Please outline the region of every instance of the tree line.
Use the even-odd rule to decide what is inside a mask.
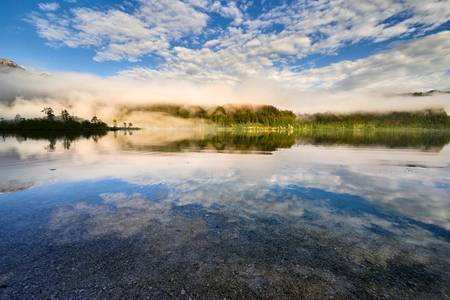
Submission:
[[[291,126],[298,129],[315,127],[348,128],[450,128],[450,118],[444,109],[427,109],[415,111],[397,111],[380,113],[374,112],[359,112],[343,114],[341,113],[327,113],[305,114],[297,115],[291,111],[287,110],[281,110],[271,105],[251,106],[219,106],[211,107],[206,109],[200,106],[186,106],[171,104],[161,104],[159,105],[153,105],[133,107],[124,107],[120,110],[123,116],[128,115],[135,111],[152,112],[161,112],[175,117],[186,118],[196,118],[210,121],[221,126],[231,126],[238,125],[249,126],[256,125],[272,127],[284,127]]]
[[[309,127],[352,128],[437,128],[450,128],[450,118],[444,109],[425,109],[416,111],[397,111],[381,113],[367,112],[361,112],[344,114],[332,113],[320,113],[309,115],[300,115],[298,119],[298,123],[300,127]]]
[[[97,116],[93,116],[90,120],[84,120],[75,116],[72,116],[65,108],[61,111],[59,116],[56,116],[54,110],[50,107],[44,107],[41,112],[44,114],[44,118],[36,118],[28,119],[22,118],[20,114],[17,114],[13,120],[0,120],[0,130],[4,132],[49,132],[61,132],[79,134],[103,134],[109,129],[108,125],[101,120]]]
[[[127,115],[135,111],[150,112],[159,112],[167,114],[171,116],[182,118],[197,118],[211,121],[222,126],[230,126],[238,124],[251,124],[267,126],[282,126],[295,125],[297,116],[292,111],[286,110],[281,110],[271,105],[251,106],[217,106],[206,109],[200,106],[184,106],[172,104],[161,104],[159,105],[154,105],[134,107],[123,107],[121,111],[122,115]]]

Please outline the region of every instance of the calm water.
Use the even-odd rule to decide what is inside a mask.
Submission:
[[[0,138],[0,299],[14,299],[171,298],[190,299],[277,298],[337,298],[444,299],[450,296],[450,136],[444,133],[326,133],[306,134],[301,137],[287,134],[208,134],[204,132],[185,130],[172,131],[161,130],[111,134],[97,138],[36,139],[13,137]]]

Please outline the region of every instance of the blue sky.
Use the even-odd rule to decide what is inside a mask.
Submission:
[[[114,77],[130,78],[152,82],[170,81],[174,85],[187,81],[208,90],[207,84],[226,84],[230,90],[243,85],[277,86],[266,94],[272,94],[280,98],[284,94],[317,91],[331,94],[342,91],[377,90],[403,92],[413,90],[450,89],[450,0],[405,0],[401,1],[375,0],[368,1],[328,0],[307,1],[283,0],[250,0],[228,1],[204,0],[112,0],[96,1],[84,0],[32,1],[2,0],[0,4],[0,56],[11,59],[32,70],[95,75],[102,79]]]
[[[28,1],[4,0],[0,2],[0,28],[3,28],[0,38],[0,57],[8,58],[14,60],[23,65],[33,68],[44,70],[48,69],[55,70],[82,72],[91,72],[104,75],[111,74],[131,65],[127,61],[118,62],[98,63],[93,60],[94,50],[86,48],[74,48],[54,45],[49,46],[47,41],[38,35],[35,27],[30,21],[31,13],[39,11],[39,5],[43,1]],[[67,3],[63,1],[58,2],[62,9],[72,9],[77,3]],[[114,3],[118,1],[103,1]],[[83,1],[78,1],[78,4],[83,3]]]

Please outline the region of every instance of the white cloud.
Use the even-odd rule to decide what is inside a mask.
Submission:
[[[218,13],[225,17],[232,18],[233,20],[233,24],[238,25],[243,21],[244,16],[240,9],[237,7],[235,2],[228,2],[226,6],[221,4],[219,1],[217,1],[213,3],[207,8],[211,11],[217,12]]]
[[[294,88],[301,91],[347,91],[364,90],[377,91],[383,93],[398,93],[418,90],[437,89],[449,89],[450,76],[449,72],[450,60],[450,31],[446,31],[416,39],[400,42],[386,50],[367,57],[352,61],[341,61],[322,68],[314,68],[298,71],[294,71],[287,69],[276,70],[271,60],[260,53],[283,52],[293,51],[294,47],[301,47],[308,44],[307,40],[293,40],[288,37],[270,42],[266,40],[256,39],[251,40],[243,47],[249,51],[239,51],[239,49],[221,49],[216,51],[206,48],[195,50],[179,47],[174,49],[174,61],[162,70],[157,71],[143,68],[135,69],[138,74],[152,78],[182,79],[186,78],[198,82],[227,82],[231,84],[238,84],[243,81],[251,79],[276,81],[287,88]],[[251,48],[257,49],[256,54],[252,53]],[[135,72],[130,70],[125,73]]]
[[[341,0],[296,1],[273,8],[256,17],[249,17],[247,5],[238,5],[231,1],[225,5],[218,1],[202,0],[191,0],[145,1],[141,0],[133,10],[126,12],[113,7],[105,12],[88,8],[77,8],[68,13],[57,16],[53,14],[33,15],[32,20],[42,37],[52,42],[58,42],[71,47],[86,46],[92,47],[96,52],[95,60],[135,60],[146,54],[157,54],[169,59],[173,58],[171,52],[172,48],[179,45],[179,40],[183,38],[190,40],[184,46],[191,49],[198,49],[198,45],[205,47],[213,46],[219,49],[229,51],[231,56],[238,52],[236,59],[243,59],[243,63],[255,56],[264,56],[275,64],[285,65],[289,62],[284,55],[300,58],[313,53],[332,53],[346,44],[359,42],[363,40],[381,42],[395,37],[420,35],[450,20],[449,1],[422,1],[414,0],[394,2],[385,0],[372,0],[356,5],[352,2]],[[207,26],[214,12],[232,20],[230,24]],[[260,46],[256,49],[247,43],[260,41]],[[212,30],[216,33],[211,39],[207,33]],[[280,30],[274,31],[274,25],[280,26]]]
[[[35,25],[40,36],[53,43],[61,43],[70,47],[90,47],[96,50],[95,60],[100,61],[110,60],[114,61],[125,60],[135,61],[143,55],[151,53],[163,56],[167,55],[170,40],[178,39],[190,33],[199,33],[206,25],[208,19],[207,15],[197,10],[192,6],[179,1],[172,0],[161,2],[155,2],[141,1],[139,8],[131,14],[117,9],[112,9],[105,11],[100,11],[88,8],[80,8],[72,9],[68,15],[56,16],[52,14],[43,15],[33,14],[30,21]]]
[[[186,34],[191,33],[198,34],[206,26],[208,19],[208,15],[199,11],[191,5],[177,0],[168,0],[164,1],[141,1],[141,5],[135,16],[139,17],[150,29],[174,38],[180,38]]]
[[[413,0],[396,2],[385,0],[375,0],[355,3],[351,1],[340,0],[336,1],[320,0],[316,1],[295,1],[290,5],[281,6],[266,13],[256,20],[249,20],[248,24],[253,28],[260,29],[269,27],[276,23],[283,25],[285,31],[298,34],[313,35],[318,39],[312,46],[311,51],[323,51],[336,49],[347,43],[354,43],[365,39],[369,40],[382,41],[401,35],[420,34],[437,27],[450,19],[449,1],[419,1]],[[397,24],[393,23],[396,19]]]
[[[450,97],[446,95],[427,97],[416,97],[398,96],[399,93],[432,89],[448,89],[450,80],[448,69],[450,62],[450,56],[441,53],[450,53],[450,30],[415,40],[401,43],[386,51],[355,61],[344,61],[325,67],[306,70],[299,72],[272,69],[264,70],[262,66],[255,65],[255,69],[246,69],[247,65],[242,65],[227,56],[228,52],[223,52],[221,59],[230,61],[221,61],[211,50],[203,49],[200,55],[194,54],[191,49],[176,48],[176,56],[180,58],[180,64],[175,63],[163,70],[135,68],[124,71],[114,76],[102,77],[85,74],[58,73],[50,76],[32,75],[23,72],[0,74],[0,99],[15,103],[9,107],[3,106],[0,110],[4,117],[13,117],[19,111],[25,116],[35,116],[43,105],[49,105],[59,110],[65,107],[76,108],[77,114],[83,117],[89,117],[101,111],[103,116],[112,116],[116,108],[121,105],[136,105],[167,102],[198,105],[211,105],[233,103],[270,104],[300,112],[367,110],[417,109],[428,107],[444,107],[450,113]]]
[[[282,81],[298,87],[329,89],[339,88],[352,89],[363,86],[376,87],[379,82],[385,80],[384,84],[396,87],[413,86],[429,86],[433,88],[441,86],[448,76],[441,64],[433,70],[414,57],[414,53],[408,54],[409,60],[402,62],[400,58],[385,59],[385,52],[369,59],[335,64],[325,69],[312,69],[304,71],[302,66],[297,66],[298,60],[314,53],[333,53],[345,45],[362,41],[380,42],[399,36],[417,37],[450,19],[450,11],[445,7],[450,1],[431,0],[426,2],[413,0],[397,2],[376,0],[356,4],[342,0],[296,1],[267,10],[258,17],[250,17],[247,11],[249,6],[237,5],[233,0],[224,4],[218,1],[204,0],[188,0],[148,1],[140,0],[131,12],[113,8],[103,11],[86,8],[77,8],[57,16],[52,13],[34,14],[31,21],[36,25],[39,35],[55,45],[62,44],[71,47],[88,47],[95,50],[95,61],[136,61],[147,54],[161,56],[161,63],[144,72],[148,75],[174,79],[188,78],[194,81],[237,83],[253,78]],[[208,25],[215,13],[232,20],[230,24],[217,27]],[[446,56],[448,49],[440,47],[429,49],[425,46],[425,50],[442,61]],[[414,77],[409,74],[415,66],[410,61],[421,65]],[[276,24],[280,29],[274,30]]]
[[[230,1],[225,4],[208,0],[193,0],[147,1],[141,0],[131,9],[111,8],[107,10],[80,7],[59,13],[36,13],[30,18],[41,36],[52,44],[74,47],[89,47],[95,51],[94,59],[98,61],[119,60],[135,61],[148,54],[160,56],[162,63],[149,67],[143,66],[123,71],[112,81],[125,90],[111,93],[110,78],[102,78],[96,86],[80,89],[91,99],[97,99],[99,94],[106,99],[126,99],[131,102],[148,99],[151,93],[157,101],[193,102],[205,103],[214,99],[218,102],[246,102],[271,103],[302,111],[307,104],[309,111],[325,110],[345,110],[355,103],[372,108],[392,106],[392,98],[371,103],[374,95],[433,89],[450,89],[450,30],[430,35],[424,34],[450,20],[449,1],[400,1],[374,0],[356,4],[352,2],[340,0],[296,1],[266,10],[255,18],[248,11],[250,6]],[[311,54],[324,53],[332,54],[345,45],[361,42],[382,42],[400,36],[406,39],[360,59],[340,61],[324,67],[304,66],[298,61]],[[213,20],[218,14],[229,20],[218,26]],[[348,94],[357,92],[368,99],[356,100]],[[131,80],[132,84],[117,84],[117,78]],[[448,107],[448,100],[430,103]],[[127,96],[126,87],[136,91]],[[107,90],[99,92],[97,86],[103,87]],[[409,100],[402,103],[417,105]]]
[[[58,3],[54,2],[50,2],[46,3],[39,3],[38,6],[42,11],[51,12],[58,10],[60,6],[59,5]]]
[[[381,89],[391,91],[410,91],[416,89],[423,90],[436,88],[449,89],[450,69],[450,31],[445,31],[430,36],[407,42],[399,42],[390,49],[371,56],[353,61],[342,61],[323,68],[310,69],[297,74],[290,74],[291,80],[295,83],[297,75],[309,80],[307,88],[318,89],[322,88],[338,90],[353,90],[357,89],[374,90]]]
[[[75,20],[72,27],[78,32],[70,38],[65,40],[66,44],[72,47],[83,46],[89,46],[98,47],[95,59],[99,61],[110,60],[118,60],[127,59],[132,61],[135,60],[144,53],[157,52],[161,49],[167,48],[166,36],[159,36],[151,31],[141,20],[121,11],[115,10],[108,11],[104,13],[87,9],[78,9],[74,10]]]

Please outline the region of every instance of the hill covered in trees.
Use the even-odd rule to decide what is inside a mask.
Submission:
[[[130,107],[123,107],[121,110],[121,115],[126,116],[134,112],[158,112],[165,113],[171,116],[182,118],[195,118],[207,120],[221,126],[231,126],[240,124],[270,126],[276,127],[281,126],[295,125],[297,117],[292,111],[282,110],[270,105],[252,106],[248,105],[240,106],[234,106],[230,105],[205,108],[198,106],[192,106],[170,105],[163,104],[159,105],[140,106]]]
[[[165,105],[155,105],[128,107],[122,107],[120,111],[121,119],[135,112],[158,112],[181,118],[194,118],[207,120],[214,124],[225,127],[244,126],[287,127],[300,128],[350,128],[354,129],[361,128],[433,128],[437,129],[450,128],[450,118],[443,109],[427,109],[415,111],[398,111],[378,113],[376,112],[360,112],[344,114],[342,113],[328,113],[306,114],[297,115],[291,111],[287,110],[281,110],[271,105],[251,106],[247,105],[239,106],[235,106],[229,105],[206,108],[199,106]]]
[[[300,115],[298,118],[298,126],[301,128],[350,128],[354,129],[361,128],[422,128],[439,129],[450,128],[450,118],[444,109],[426,109],[415,111],[398,111],[381,113],[367,112],[351,113],[347,114],[325,113],[320,113],[308,115]]]

